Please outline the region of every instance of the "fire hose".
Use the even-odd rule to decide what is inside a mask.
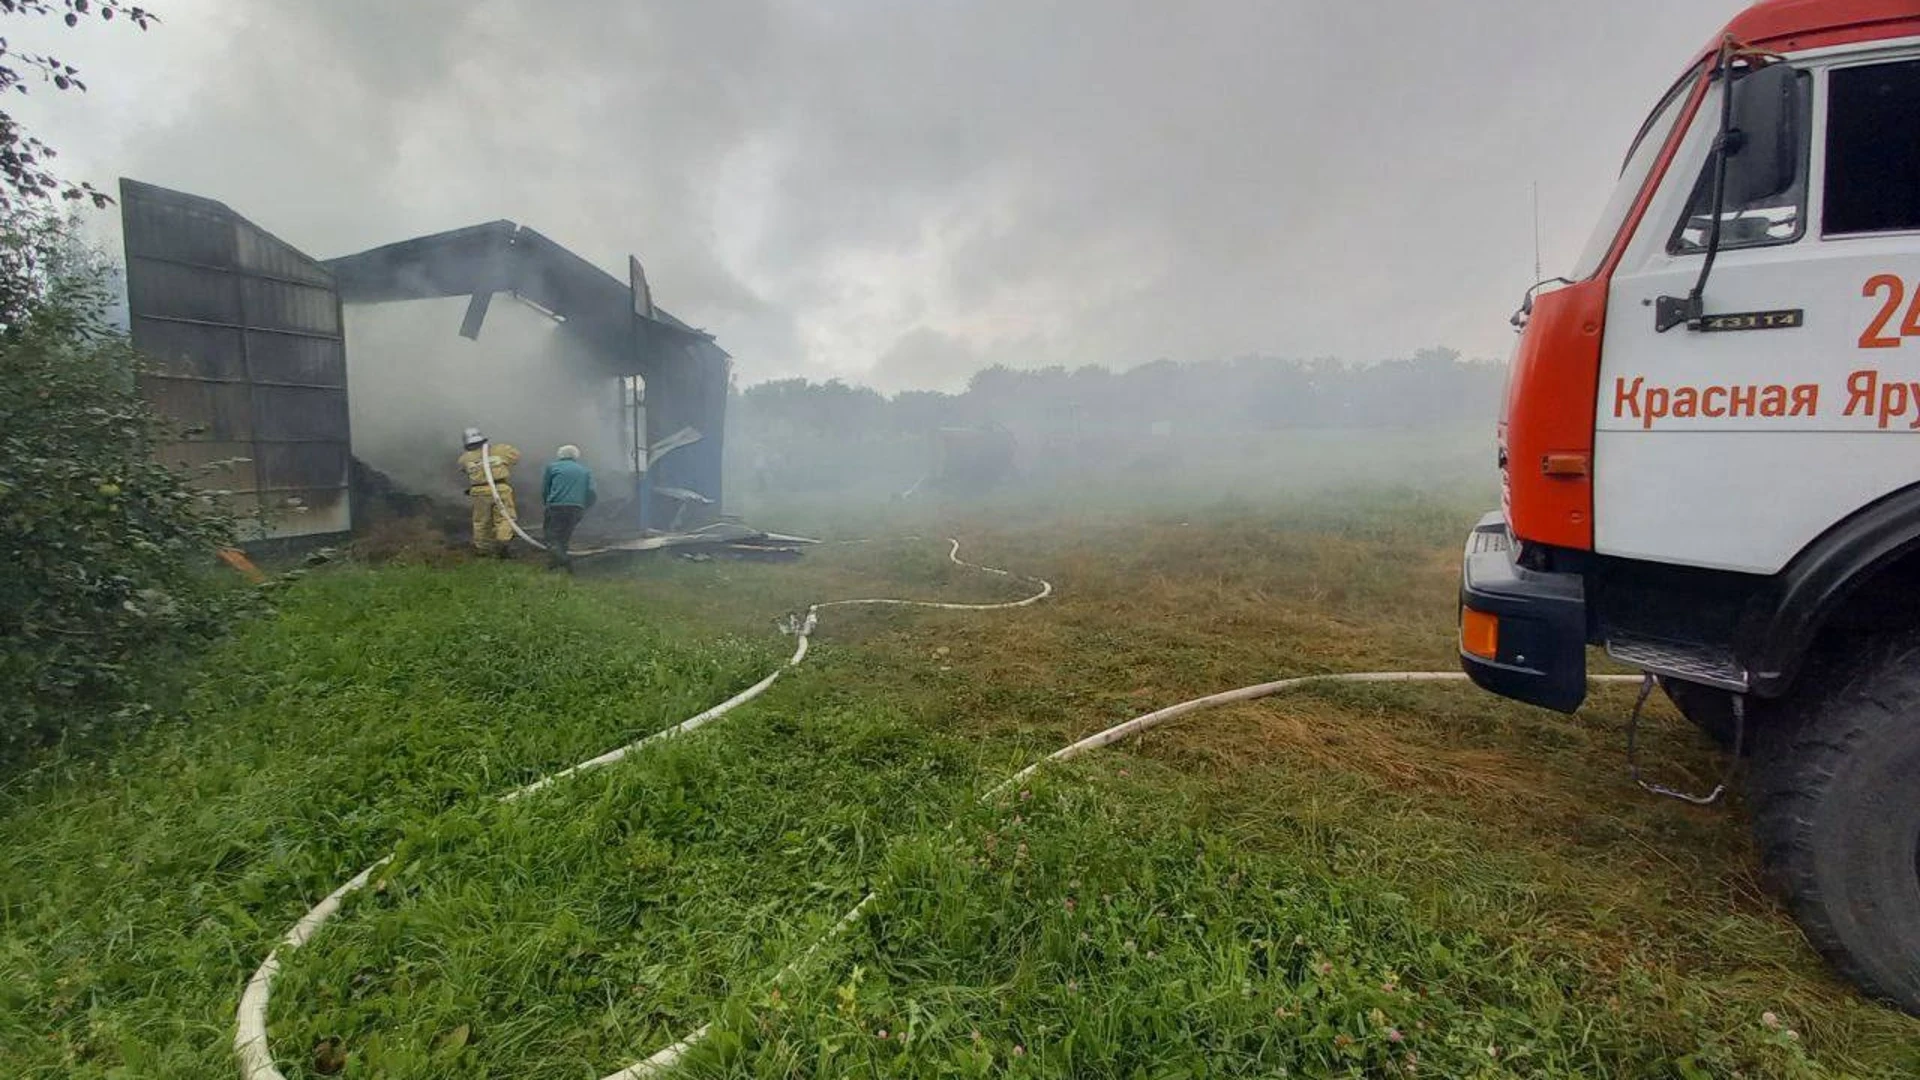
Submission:
[[[790,617],[781,628],[796,637],[796,649],[786,662],[758,682],[714,706],[675,725],[502,794],[500,801],[513,801],[543,789],[563,779],[613,763],[657,741],[692,732],[766,692],[783,674],[804,662],[822,608],[866,605],[911,606],[951,610],[1000,610],[1030,606],[1052,595],[1053,585],[1041,578],[1020,578],[1038,584],[1038,591],[1022,599],[1008,602],[971,604],[888,598],[867,598],[830,601],[810,605],[804,616]],[[364,888],[378,871],[393,860],[390,853],[367,867],[311,908],[284,936],[247,982],[238,1006],[234,1043],[244,1080],[286,1080],[274,1064],[267,1036],[267,1016],[272,984],[280,969],[283,954],[302,947],[336,914],[346,897]],[[1004,570],[967,562],[958,558],[959,540],[950,538],[949,560],[956,565],[1007,577],[1021,577]],[[500,504],[489,465],[487,469],[489,487]]]
[[[480,460],[490,494],[497,509],[508,523],[513,533],[538,550],[547,550],[546,545],[527,534],[519,524],[515,516],[501,497],[493,473],[490,442],[483,442],[480,451]]]
[[[812,604],[803,616],[789,616],[781,630],[797,638],[791,658],[760,681],[687,720],[502,794],[500,801],[515,801],[574,775],[614,763],[658,741],[692,732],[761,695],[786,673],[804,661],[822,609],[853,606],[903,606],[972,611],[1001,610],[1031,606],[1053,595],[1051,582],[960,560],[958,539],[950,539],[949,560],[957,565],[1038,584],[1038,591],[1017,601],[975,604],[889,598],[843,599]],[[1045,764],[1067,761],[1193,713],[1264,698],[1314,684],[1456,682],[1468,678],[1459,671],[1436,672],[1375,672],[1298,676],[1196,698],[1137,716],[1071,743],[1000,782],[980,797],[987,802],[1034,775]],[[361,889],[394,857],[390,854],[376,861],[312,907],[282,938],[247,982],[237,1009],[234,1043],[243,1080],[286,1080],[273,1061],[267,1033],[267,1016],[272,984],[279,971],[283,954],[302,947],[336,914],[347,896]],[[711,1022],[647,1058],[607,1075],[603,1080],[641,1080],[666,1073],[706,1039]],[[772,978],[776,985],[802,970],[819,951],[846,930],[880,894],[876,887]],[[1593,675],[1593,682],[1638,682],[1640,675]],[[489,465],[488,484],[499,504]],[[515,523],[514,531],[538,547]]]
[[[1375,672],[1300,676],[1259,684],[1193,699],[1134,717],[1069,744],[1003,780],[980,796],[987,803],[1034,775],[1043,765],[1067,761],[1182,717],[1202,711],[1260,699],[1309,685],[1345,683],[1459,682],[1468,678],[1462,671],[1445,672]],[[711,1022],[646,1059],[607,1076],[601,1080],[637,1080],[664,1075],[707,1038]],[[774,986],[801,969],[822,948],[843,933],[881,893],[876,887],[832,924],[827,931],[773,977]],[[1600,683],[1639,682],[1642,676],[1626,675],[1591,675],[1590,681]]]

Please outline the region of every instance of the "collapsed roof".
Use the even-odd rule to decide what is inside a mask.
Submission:
[[[580,342],[606,377],[639,376],[644,380],[647,489],[684,505],[674,517],[691,526],[718,515],[730,358],[710,336],[655,307],[638,259],[629,258],[629,281],[624,283],[534,230],[502,220],[408,240],[321,262],[288,245],[217,201],[123,179],[121,185],[131,332],[136,346],[160,362],[142,385],[158,406],[193,432],[170,452],[184,464],[240,457],[251,463],[228,481],[243,509],[259,509],[271,538],[325,534],[349,529],[347,383],[341,305],[467,296],[470,302],[459,333],[477,339],[494,293],[507,292],[546,311]]]
[[[326,261],[343,303],[369,303],[467,296],[471,298],[459,332],[470,339],[480,335],[493,294],[504,292],[535,305],[561,322],[563,331],[577,335],[609,376],[638,375],[645,380],[649,487],[656,494],[693,504],[673,516],[683,524],[700,524],[717,516],[720,501],[724,423],[731,357],[708,335],[655,306],[639,260],[629,257],[629,281],[624,283],[531,228],[500,220],[390,244]]]
[[[713,342],[713,337],[652,306],[641,276],[622,282],[533,229],[503,219],[389,244],[325,261],[344,304],[470,296],[472,300],[460,333],[477,338],[492,294],[506,291],[543,309],[603,346],[604,357],[617,374],[642,374],[662,358],[645,349],[630,349],[637,324],[641,335],[662,348],[707,346],[719,360],[729,356]]]

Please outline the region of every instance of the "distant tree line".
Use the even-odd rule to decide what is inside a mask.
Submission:
[[[737,392],[731,423],[735,430],[760,435],[812,436],[853,440],[879,435],[922,433],[939,427],[999,424],[1026,434],[1070,434],[1150,429],[1154,425],[1240,431],[1326,427],[1419,429],[1491,424],[1504,378],[1504,366],[1462,359],[1455,349],[1429,347],[1407,358],[1360,365],[1327,358],[1307,361],[1258,356],[1190,364],[1161,360],[1118,372],[1105,367],[1016,369],[998,365],[976,373],[963,392],[907,391],[891,396],[836,380],[817,383],[798,378],[759,383]]]
[[[797,378],[760,383],[736,392],[729,418],[729,457],[742,480],[777,473],[782,487],[829,487],[850,453],[886,454],[886,446],[920,442],[939,428],[999,426],[1020,443],[1026,459],[1149,437],[1186,439],[1298,429],[1370,429],[1421,430],[1491,428],[1505,378],[1505,365],[1464,360],[1456,350],[1429,347],[1408,358],[1362,364],[1331,359],[1299,360],[1262,356],[1188,363],[1161,360],[1118,372],[1104,367],[1016,369],[998,365],[976,373],[962,392],[908,391],[889,396],[837,380],[814,382]]]

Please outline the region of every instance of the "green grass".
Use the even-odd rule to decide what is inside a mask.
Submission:
[[[484,797],[676,721],[760,676],[781,652],[776,641],[687,636],[682,627],[640,618],[577,590],[553,588],[521,569],[476,565],[455,574],[424,570],[337,570],[302,581],[277,619],[249,626],[214,658],[187,714],[110,754],[56,761],[10,781],[0,801],[0,1072],[12,1077],[215,1076],[231,1070],[231,1024],[239,987],[273,942],[310,904],[388,850],[402,836],[448,813],[471,814]]]
[[[803,993],[742,1003],[732,1012],[730,1038],[703,1055],[698,1074],[735,1076],[842,1075],[1251,1076],[1290,1075],[1660,1075],[1670,1069],[1722,1076],[1741,1068],[1776,1077],[1818,1075],[1796,1040],[1757,1021],[1726,1032],[1701,1031],[1681,1049],[1646,1039],[1642,1019],[1628,1007],[1598,1008],[1579,999],[1590,988],[1577,961],[1500,944],[1470,930],[1450,927],[1386,879],[1339,866],[1322,844],[1267,851],[1228,822],[1208,819],[1205,796],[1171,775],[1099,765],[1047,779],[1018,796],[1010,812],[985,809],[897,846],[888,860],[890,885],[853,935],[836,980],[813,980]],[[1612,990],[1626,1006],[1642,998],[1644,988],[1628,978]]]
[[[514,1077],[573,1077],[589,1064],[608,1073],[704,1024],[736,993],[766,980],[862,896],[895,839],[932,830],[965,802],[977,770],[968,744],[938,738],[874,703],[836,703],[803,686],[787,697],[809,707],[803,717],[777,705],[647,752],[641,759],[525,800],[439,816],[407,834],[398,861],[314,948],[295,955],[274,1012],[276,1042],[297,1049],[336,1036],[360,1054],[358,1075],[433,1076],[454,1068],[489,1068]]]
[[[1408,492],[1203,508],[889,507],[839,532],[916,531],[928,540],[822,547],[791,565],[602,560],[572,583],[509,565],[324,570],[291,589],[280,617],[249,626],[207,665],[187,717],[113,751],[51,763],[0,791],[0,1073],[34,1077],[227,1076],[233,1007],[245,976],[306,906],[390,849],[401,856],[285,967],[270,1011],[275,1051],[289,1077],[313,1076],[315,1047],[338,1044],[351,1077],[598,1077],[721,1018],[687,1071],[712,1076],[1905,1076],[1920,1072],[1920,1023],[1860,999],[1829,976],[1755,880],[1740,807],[1703,811],[1645,799],[1619,775],[1624,691],[1601,693],[1571,721],[1457,687],[1329,687],[1200,716],[1042,777],[1001,805],[980,805],[979,792],[1063,742],[1161,704],[1287,674],[1450,665],[1452,564],[1471,505]],[[1052,578],[1057,599],[1010,613],[830,608],[810,663],[725,721],[510,805],[489,796],[697,712],[785,659],[772,619],[809,601],[853,595],[1005,600],[1024,586],[951,567],[936,536],[963,535],[963,557]],[[1719,760],[1665,711],[1649,733],[1662,775],[1709,783]],[[776,988],[773,977],[871,886],[881,898],[803,970]]]

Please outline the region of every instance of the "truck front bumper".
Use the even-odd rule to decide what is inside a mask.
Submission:
[[[1580,574],[1532,571],[1517,564],[1518,549],[1500,512],[1487,513],[1468,536],[1463,561],[1460,596],[1460,656],[1463,669],[1475,683],[1493,693],[1568,713],[1573,712],[1585,698],[1587,621],[1583,579]]]

